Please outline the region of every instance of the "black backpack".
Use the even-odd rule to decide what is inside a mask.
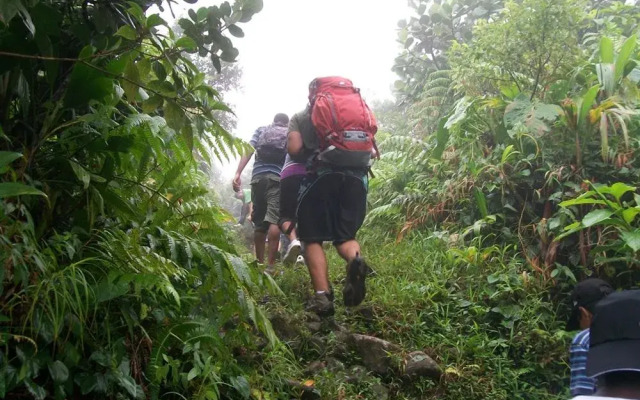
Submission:
[[[260,133],[255,146],[257,156],[261,161],[280,165],[284,164],[285,157],[287,152],[287,141],[288,127],[284,125],[273,124],[268,126],[260,128]]]

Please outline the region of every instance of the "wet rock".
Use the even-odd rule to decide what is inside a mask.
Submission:
[[[347,343],[348,347],[362,358],[364,365],[371,371],[378,374],[386,374],[391,371],[396,370],[396,363],[394,355],[400,352],[399,346],[384,340],[371,336],[356,334],[351,334],[348,338]]]
[[[413,379],[423,377],[428,377],[434,379],[438,379],[441,374],[441,369],[435,361],[422,351],[415,351],[410,353],[405,357],[404,364],[404,372],[403,377],[410,379]]]
[[[308,329],[311,333],[316,333],[320,331],[322,327],[322,323],[321,322],[317,322],[313,321],[315,322],[307,322],[306,325]]]
[[[288,316],[284,314],[274,314],[269,318],[271,322],[273,328],[279,338],[284,341],[289,341],[297,338],[301,336],[300,326],[297,322],[293,320]]]
[[[350,384],[354,384],[359,383],[366,379],[367,375],[367,369],[363,366],[355,365],[350,368],[345,377],[345,382]]]
[[[327,328],[328,329],[334,332],[348,332],[348,329],[342,325],[336,322],[335,318],[329,318],[324,321],[325,324]]]
[[[374,399],[381,400],[385,400],[389,399],[389,389],[383,385],[381,384],[373,384],[370,389],[374,394],[375,395]]]
[[[329,371],[333,372],[344,371],[345,369],[345,364],[335,358],[329,356],[326,360],[326,366]]]
[[[348,345],[350,334],[346,332],[336,332],[335,335],[336,340],[333,344],[331,351],[332,356],[345,361],[348,357],[349,351]]]
[[[309,364],[305,369],[304,372],[305,376],[312,376],[316,374],[326,368],[327,364],[327,363],[317,360],[319,361],[314,361]]]
[[[305,320],[308,322],[321,322],[321,318],[315,313],[310,312],[306,312],[304,313],[305,317]]]
[[[307,338],[307,349],[316,353],[321,358],[327,351],[327,345],[324,339],[321,337],[315,335]]]
[[[375,320],[376,316],[373,306],[368,305],[370,306],[365,306],[361,307],[356,310],[358,317],[367,322],[372,322]]]

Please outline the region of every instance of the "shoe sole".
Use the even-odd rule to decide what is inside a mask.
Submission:
[[[286,265],[293,265],[296,261],[298,257],[301,253],[301,247],[300,245],[296,245],[291,248],[285,255],[283,262]]]
[[[352,261],[349,266],[347,273],[347,277],[345,286],[343,290],[343,300],[345,306],[350,307],[359,305],[364,299],[366,292],[365,280],[367,273],[367,266],[363,261],[359,260],[357,261]]]

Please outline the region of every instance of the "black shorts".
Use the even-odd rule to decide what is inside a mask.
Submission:
[[[306,175],[291,175],[291,176],[281,179],[280,184],[280,217],[279,226],[282,227],[283,222],[291,222],[295,225],[297,219],[296,215],[298,204],[298,200],[301,184]]]
[[[298,235],[302,241],[309,243],[328,241],[339,243],[355,239],[357,232],[364,221],[366,210],[367,186],[367,178],[366,173],[336,172],[329,172],[318,176],[308,175],[303,183],[300,196],[297,215],[298,219]]]

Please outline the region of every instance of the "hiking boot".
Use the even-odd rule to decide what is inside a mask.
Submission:
[[[333,293],[331,292],[329,293],[315,293],[308,302],[304,310],[316,313],[319,317],[326,317],[334,315]]]
[[[345,306],[350,307],[359,305],[364,299],[366,292],[365,281],[369,268],[363,259],[358,256],[355,259],[351,260],[347,266],[347,276],[344,288],[343,289],[343,298]]]
[[[289,245],[282,262],[286,265],[291,265],[295,263],[297,259],[301,254],[301,244],[299,240],[295,239]]]

